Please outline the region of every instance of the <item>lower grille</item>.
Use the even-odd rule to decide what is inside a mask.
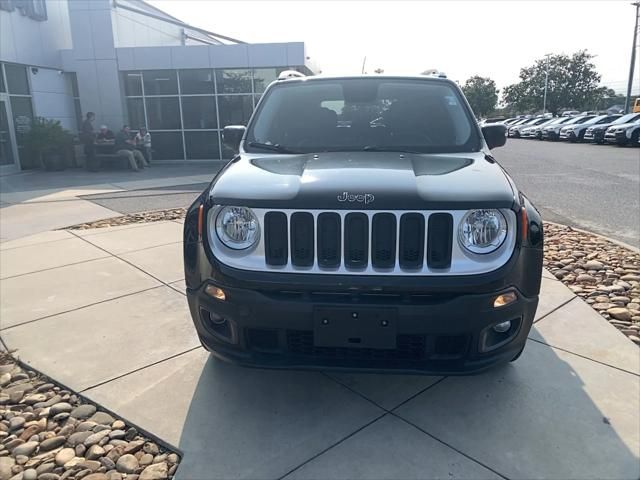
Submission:
[[[312,331],[288,330],[286,334],[288,352],[295,355],[326,358],[330,359],[347,360],[419,360],[424,359],[426,351],[426,337],[422,335],[397,335],[397,347],[393,349],[375,349],[369,348],[319,347],[314,345],[314,336]]]

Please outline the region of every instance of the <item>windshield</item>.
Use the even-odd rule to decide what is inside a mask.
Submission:
[[[476,124],[460,93],[452,84],[437,80],[421,80],[382,78],[313,80],[303,82],[276,84],[267,91],[249,127],[244,147],[247,152],[261,152],[273,150],[275,145],[281,152],[298,152],[302,153],[334,151],[385,150],[425,153],[467,152],[480,150],[480,141]]]
[[[633,114],[628,114],[624,115],[613,122],[611,123],[614,124],[618,124],[631,123],[640,120],[640,114],[636,113],[631,113]]]

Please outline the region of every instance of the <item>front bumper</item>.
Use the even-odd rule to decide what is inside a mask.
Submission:
[[[594,143],[602,143],[604,140],[604,132],[602,131],[593,131],[589,132],[589,130],[584,136],[584,140],[587,141]]]
[[[559,134],[554,131],[548,131],[544,130],[546,131],[542,131],[542,139],[556,140],[559,138]]]
[[[431,295],[352,293],[347,291],[317,292],[292,284],[289,291],[258,291],[217,285],[225,291],[226,299],[222,301],[207,295],[204,290],[208,283],[195,290],[186,290],[193,321],[203,346],[220,359],[242,365],[274,368],[337,369],[433,374],[466,374],[479,372],[497,364],[509,361],[523,348],[532,324],[539,297],[525,297],[515,287],[482,294],[435,294]],[[319,309],[348,310],[360,315],[382,309],[392,312],[396,348],[342,347],[317,346],[314,337],[318,327],[317,314]],[[494,297],[506,291],[516,291],[518,299],[505,307],[493,308]],[[501,336],[492,331],[492,326],[507,321],[513,322],[510,330]],[[344,334],[339,327],[334,328],[336,338]]]
[[[624,145],[628,143],[628,139],[626,136],[625,132],[606,132],[604,136],[604,141],[608,143],[613,144]]]
[[[577,138],[575,133],[572,131],[561,131],[559,135],[559,139],[564,140],[574,140]]]

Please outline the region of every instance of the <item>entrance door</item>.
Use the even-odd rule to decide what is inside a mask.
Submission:
[[[14,137],[12,130],[13,126],[7,111],[7,103],[5,99],[0,99],[0,173],[8,173],[12,171],[16,171],[18,167],[16,160]]]

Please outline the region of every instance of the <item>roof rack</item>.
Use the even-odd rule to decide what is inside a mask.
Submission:
[[[304,74],[299,72],[295,70],[286,70],[282,72],[279,75],[277,80],[284,80],[294,78],[304,78],[305,76]]]
[[[436,69],[430,69],[421,73],[421,75],[430,76],[434,76],[440,78],[447,78],[447,75],[443,72],[439,71]]]

